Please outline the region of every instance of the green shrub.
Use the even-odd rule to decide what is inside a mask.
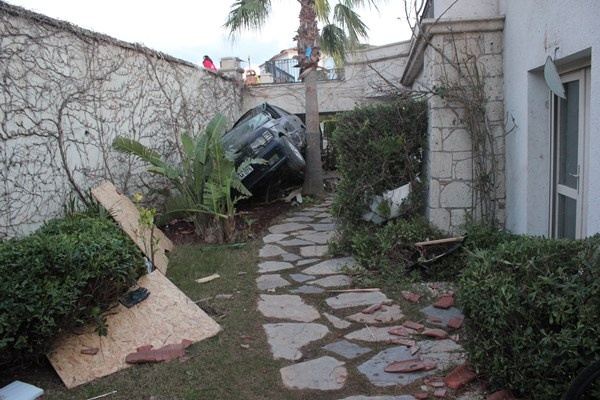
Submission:
[[[426,135],[427,120],[426,115],[426,103],[414,100],[401,100],[380,105],[358,107],[351,111],[338,114],[336,129],[332,136],[333,147],[336,152],[336,160],[338,171],[342,179],[336,191],[334,206],[334,213],[341,227],[340,232],[342,237],[352,231],[356,225],[362,224],[362,214],[371,203],[374,196],[410,183],[412,192],[405,213],[409,214],[421,208],[423,183],[421,178],[423,151]]]
[[[459,300],[466,317],[466,345],[472,363],[486,375],[494,386],[510,388],[526,398],[537,399],[559,398],[576,372],[591,361],[600,357],[600,236],[578,241],[549,239],[511,235],[508,240],[486,250],[480,248],[469,253],[466,267],[460,280]]]
[[[0,364],[23,359],[39,357],[47,351],[53,338],[86,322],[93,320],[99,323],[100,333],[105,333],[101,312],[106,309],[146,271],[143,256],[133,242],[111,220],[79,215],[74,215],[52,221],[28,237],[0,243],[0,294]]]

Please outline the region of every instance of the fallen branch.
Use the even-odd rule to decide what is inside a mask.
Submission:
[[[196,280],[197,283],[204,283],[209,282],[216,279],[220,278],[220,275],[216,274],[215,274],[202,278]]]
[[[90,398],[86,399],[89,400],[93,400],[101,398],[117,393],[117,390],[114,390],[114,391],[100,395]]]
[[[441,239],[428,241],[420,242],[415,243],[415,246],[419,247],[432,245],[448,243],[461,242],[463,241],[465,237],[463,236],[458,236],[460,237],[456,237]]]

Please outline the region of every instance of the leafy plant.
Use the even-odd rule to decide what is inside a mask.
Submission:
[[[540,399],[559,398],[576,372],[600,356],[600,235],[582,240],[558,240],[514,235],[496,246],[486,249],[478,248],[468,253],[467,264],[460,280],[459,300],[466,316],[466,345],[471,361],[496,386],[510,388],[527,398]]]
[[[74,214],[48,223],[30,236],[0,243],[0,294],[0,365],[20,359],[36,358],[44,354],[55,337],[89,321],[102,322],[101,312],[110,307],[146,270],[142,254],[128,236],[111,220],[78,214]],[[99,324],[99,331],[105,333],[106,324]]]
[[[181,163],[177,165],[163,160],[159,154],[134,140],[119,136],[113,143],[113,148],[122,153],[133,155],[150,165],[146,171],[167,178],[175,190],[167,196],[163,220],[184,216],[194,224],[196,234],[210,241],[231,241],[235,240],[234,219],[236,210],[235,205],[241,198],[251,196],[238,177],[233,154],[226,153],[221,142],[221,138],[225,132],[226,120],[223,115],[215,115],[207,125],[204,133],[194,137],[185,132],[181,134],[183,153]],[[262,160],[248,160],[238,167],[243,169],[252,163],[258,163]]]

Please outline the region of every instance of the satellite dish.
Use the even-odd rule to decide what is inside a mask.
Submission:
[[[565,91],[562,82],[552,58],[548,55],[544,68],[544,75],[545,81],[550,90],[556,95],[561,98],[566,99]]]

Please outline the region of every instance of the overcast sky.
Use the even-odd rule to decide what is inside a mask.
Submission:
[[[203,54],[209,55],[218,67],[220,58],[234,56],[246,61],[241,65],[247,69],[249,56],[251,66],[255,68],[284,49],[295,47],[294,38],[298,24],[299,5],[297,0],[273,0],[271,17],[265,27],[260,32],[244,32],[238,40],[232,43],[228,38],[228,33],[223,27],[234,0],[175,0],[165,1],[143,0],[106,0],[100,1],[78,0],[7,0],[8,2],[51,17],[70,22],[81,27],[105,34],[124,41],[140,43],[148,47],[197,64],[201,63]],[[387,4],[381,5],[378,12],[373,9],[360,10],[361,17],[369,28],[369,43],[376,46],[410,39],[410,32],[405,21],[403,2],[399,0],[388,0]]]

